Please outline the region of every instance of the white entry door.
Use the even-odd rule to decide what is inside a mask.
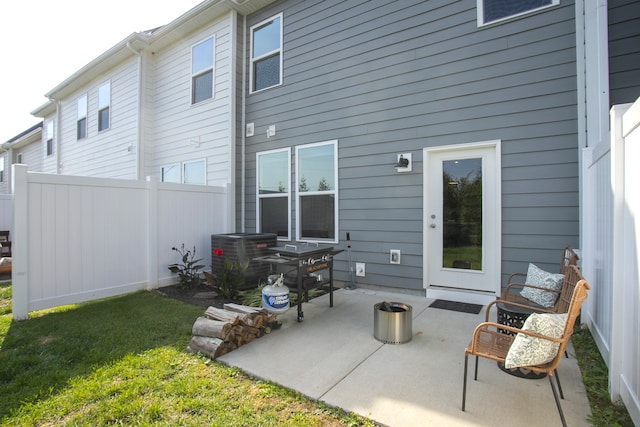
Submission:
[[[424,149],[425,168],[424,179],[424,281],[428,297],[484,304],[495,299],[500,290],[501,229],[499,140],[490,142]]]

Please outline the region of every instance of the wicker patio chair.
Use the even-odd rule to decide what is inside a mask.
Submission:
[[[526,341],[527,337],[534,337],[547,342],[558,343],[557,350],[553,349],[552,359],[543,363],[526,365],[526,368],[534,372],[544,373],[548,375],[552,391],[563,426],[567,426],[559,399],[564,397],[556,369],[560,363],[567,344],[573,332],[575,323],[580,311],[581,306],[587,296],[587,291],[590,287],[576,266],[572,265],[566,269],[566,276],[576,281],[570,300],[564,323],[557,338],[535,332],[535,330],[525,330],[528,322],[520,329],[493,322],[483,322],[475,328],[471,343],[464,349],[465,355],[462,402],[462,411],[465,411],[467,382],[468,355],[476,356],[474,380],[477,380],[478,368],[478,358],[481,357],[504,363],[511,357],[510,351],[516,340]],[[564,314],[552,313],[546,313],[539,316],[564,316]],[[511,332],[515,335],[509,335],[499,330]],[[527,349],[519,348],[520,352]]]
[[[560,290],[555,290],[517,283],[511,283],[515,286],[535,288],[554,293],[559,295],[553,307],[547,308],[534,303],[523,297],[518,293],[511,291],[511,287],[507,287],[500,298],[488,304],[485,314],[485,321],[490,321],[491,309],[495,306],[506,311],[513,308],[526,312],[526,316],[533,312],[546,313],[567,313],[569,309],[575,286],[578,282],[576,274],[581,276],[576,264],[577,256],[568,246],[565,250],[566,256],[562,258],[570,263],[561,268],[562,274],[564,274],[563,282]],[[514,324],[511,322],[499,322],[519,328],[526,318],[524,318],[518,323]],[[515,275],[520,273],[514,273],[510,277]],[[500,313],[497,318],[500,319]]]
[[[508,278],[507,285],[499,299],[503,301],[507,301],[522,304],[537,310],[547,310],[550,312],[561,313],[566,312],[568,305],[562,305],[559,298],[553,307],[544,307],[528,299],[521,295],[521,291],[526,288],[532,289],[536,289],[547,292],[553,292],[559,294],[562,292],[568,293],[569,299],[573,289],[552,290],[524,283],[527,273],[522,273],[512,273]],[[562,257],[560,263],[559,274],[565,274],[565,272],[570,265],[577,265],[578,256],[570,246],[566,246],[563,251]],[[568,282],[565,281],[562,288]]]

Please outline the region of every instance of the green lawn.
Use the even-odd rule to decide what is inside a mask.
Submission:
[[[270,383],[249,378],[238,370],[186,352],[193,322],[203,311],[201,307],[187,305],[154,292],[142,292],[121,297],[34,313],[28,321],[12,322],[10,312],[10,285],[0,285],[0,419],[0,424],[14,426],[51,425],[98,426],[102,425],[263,426],[374,426],[371,421],[310,400],[294,392]]]
[[[11,285],[6,283],[0,286],[0,425],[15,426],[50,425],[97,426],[105,425],[208,426],[375,426],[374,422],[310,400],[297,393],[274,384],[249,378],[240,371],[199,356],[186,353],[185,348],[191,336],[191,326],[203,310],[151,292],[142,292],[121,297],[32,313],[29,321],[11,322]],[[608,372],[590,333],[586,330],[577,332],[573,339],[593,413],[591,421],[594,426],[634,426],[624,406],[610,403],[607,390]]]

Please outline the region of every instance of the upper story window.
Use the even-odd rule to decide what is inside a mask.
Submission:
[[[16,163],[21,164],[23,163],[23,155],[22,153],[18,153],[16,157]]]
[[[321,143],[304,145],[296,147],[296,153],[297,203],[296,207],[297,219],[297,241],[320,241],[337,242],[338,232],[338,205],[337,201],[338,189],[337,141],[330,141]]]
[[[53,121],[49,121],[46,126],[46,155],[49,156],[53,154],[54,138],[54,123]]]
[[[106,83],[99,87],[98,94],[98,131],[107,130],[110,126],[110,99],[111,95],[110,86],[110,82],[106,82]]]
[[[250,59],[251,63],[250,76],[250,91],[254,92],[274,86],[282,84],[282,14],[278,15],[251,27],[251,38]]]
[[[560,0],[478,0],[478,25],[480,26],[508,19],[546,8],[551,6],[559,4]]]
[[[199,43],[192,47],[192,53],[191,70],[192,76],[191,80],[192,88],[192,104],[198,103],[213,97],[214,63],[215,58],[214,47],[214,38],[212,37]]]
[[[0,182],[4,182],[4,176],[5,160],[4,156],[1,156],[0,159]]]
[[[257,231],[267,233],[274,233],[282,240],[290,240],[291,220],[291,193],[290,189],[291,175],[291,148],[263,152],[256,155],[257,167]]]
[[[86,94],[77,99],[77,139],[79,140],[87,137],[87,96]]]

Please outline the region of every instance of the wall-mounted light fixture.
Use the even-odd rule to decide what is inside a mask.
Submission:
[[[408,172],[412,171],[412,153],[402,153],[397,155],[397,161],[394,167],[397,172]]]

